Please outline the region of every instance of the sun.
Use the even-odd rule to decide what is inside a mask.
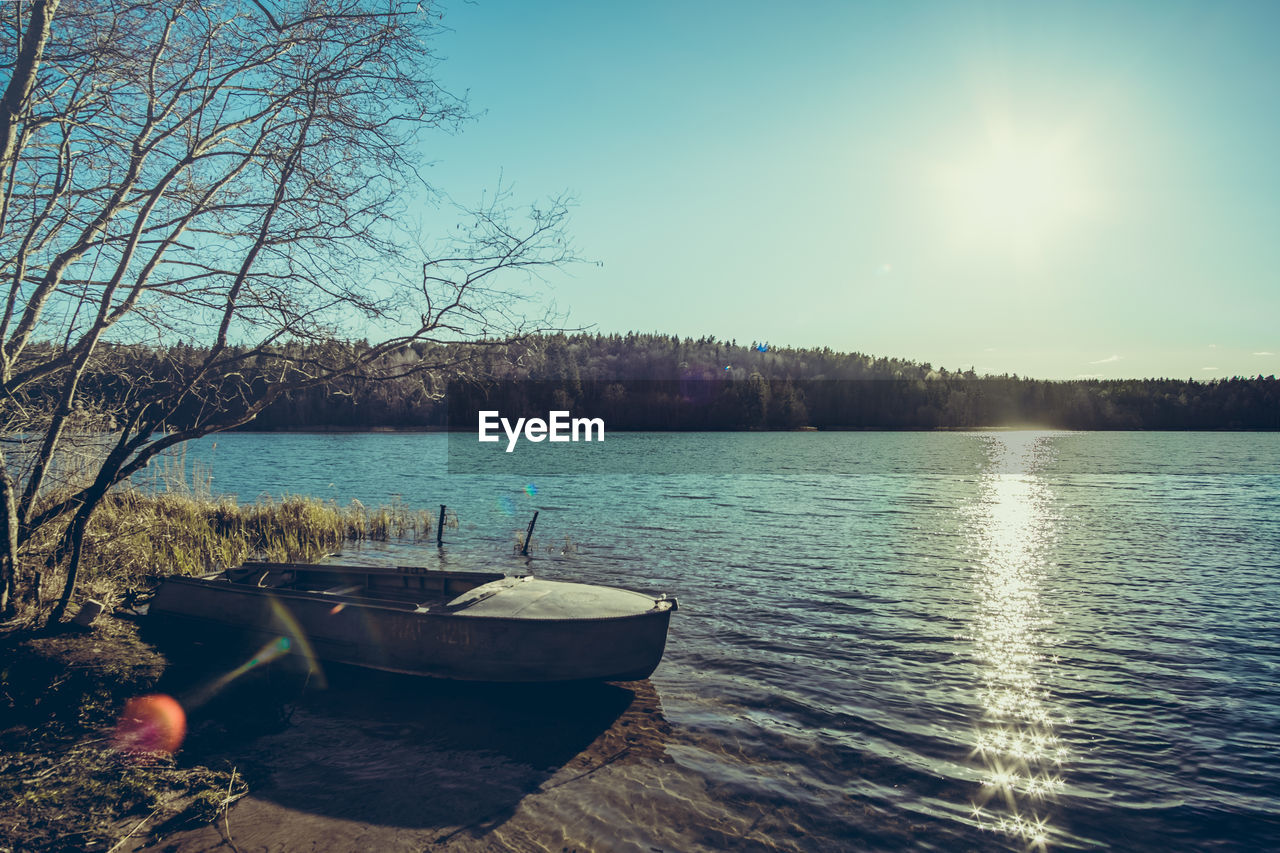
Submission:
[[[1042,231],[1062,215],[1071,190],[1070,182],[1061,166],[1049,157],[1035,152],[1000,151],[972,166],[964,192],[973,215],[983,228],[1015,233],[1027,229]]]
[[[1040,253],[1052,248],[1082,215],[1086,193],[1082,170],[1070,147],[1052,139],[1040,140],[1005,136],[965,151],[941,169],[942,214],[953,239],[967,247],[987,251],[1013,252],[1021,256]]]

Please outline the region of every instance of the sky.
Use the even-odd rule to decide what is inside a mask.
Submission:
[[[568,191],[577,201],[569,231],[585,262],[550,277],[551,295],[573,325],[607,333],[631,330],[868,353],[963,369],[1056,379],[1146,377],[1207,378],[1280,374],[1280,103],[1280,3],[1140,2],[755,2],[455,2],[444,9],[438,77],[481,115],[458,135],[432,135],[424,143],[428,180],[465,203],[502,180],[525,202]]]

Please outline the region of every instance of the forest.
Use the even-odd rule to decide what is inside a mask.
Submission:
[[[388,356],[369,370],[282,395],[244,428],[256,430],[393,429],[474,429],[476,409],[495,409],[514,417],[567,409],[577,416],[603,417],[610,430],[953,429],[1012,426],[1076,429],[1235,430],[1280,429],[1280,384],[1273,375],[1201,381],[1166,378],[1061,381],[950,370],[912,361],[822,349],[777,348],[762,344],[633,332],[624,334],[558,334],[511,341],[447,345],[416,343]],[[99,416],[109,418],[114,404],[135,391],[138,381],[154,384],[205,356],[197,347],[117,349],[114,369],[98,372],[90,383]],[[211,395],[194,394],[171,413],[169,427],[180,429],[200,416]],[[251,358],[236,382],[266,384],[269,359],[263,359],[263,376],[255,376]],[[451,369],[413,370],[418,361],[456,365]],[[321,358],[321,347],[312,345],[294,356]],[[359,342],[325,346],[361,349]]]

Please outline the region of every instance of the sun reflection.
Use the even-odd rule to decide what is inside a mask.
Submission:
[[[1012,433],[986,436],[992,463],[982,483],[980,497],[970,511],[969,528],[977,565],[974,580],[978,605],[972,635],[981,684],[977,694],[984,710],[972,740],[972,753],[985,767],[972,812],[976,826],[1023,841],[1031,848],[1045,849],[1051,830],[1048,819],[1035,811],[1066,787],[1061,772],[1070,755],[1053,728],[1062,720],[1056,716],[1045,680],[1059,658],[1045,654],[1050,620],[1040,597],[1045,571],[1044,553],[1053,534],[1046,484],[1035,473],[1051,449],[1044,433]]]

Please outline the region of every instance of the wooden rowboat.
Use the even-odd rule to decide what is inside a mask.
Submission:
[[[146,619],[147,632],[162,642],[187,641],[210,648],[255,648],[274,642],[308,659],[453,680],[501,682],[623,681],[647,678],[660,662],[676,600],[613,588],[491,572],[301,564],[249,563],[204,577],[173,576],[163,580],[149,606]]]

